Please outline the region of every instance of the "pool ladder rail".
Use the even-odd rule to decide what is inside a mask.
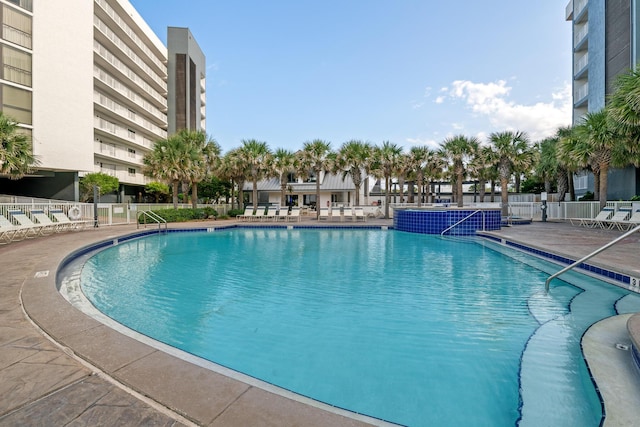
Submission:
[[[140,217],[142,216],[144,221],[145,229],[147,224],[146,219],[148,218],[154,222],[158,224],[159,231],[164,223],[164,231],[167,232],[167,221],[163,218],[154,212],[149,210],[150,211],[142,211],[138,213],[137,218],[137,227],[139,230],[140,224]]]
[[[446,232],[454,228],[476,214],[480,212],[483,212],[483,221],[482,226],[483,224],[483,231],[485,223],[484,218],[484,211],[480,210],[477,210],[460,220],[454,224],[448,227],[441,232],[441,236],[444,236]]]
[[[640,225],[639,225],[608,243],[582,258],[559,271],[549,277],[545,282],[545,292],[548,293],[551,280],[572,269],[589,259],[612,246],[616,243],[631,235],[640,230]]]

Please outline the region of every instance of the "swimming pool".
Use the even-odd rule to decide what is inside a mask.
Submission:
[[[193,354],[323,402],[393,422],[410,425],[515,425],[599,425],[602,409],[580,353],[580,336],[591,323],[615,313],[614,305],[640,310],[639,298],[623,290],[577,274],[568,274],[580,287],[557,282],[548,297],[542,292],[546,269],[558,270],[556,266],[488,243],[446,240],[437,237],[390,231],[333,229],[303,230],[239,228],[212,233],[170,233],[125,242],[96,254],[84,264],[81,280],[84,291],[98,309],[131,328]]]

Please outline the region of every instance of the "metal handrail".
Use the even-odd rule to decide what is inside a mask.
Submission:
[[[164,224],[165,228],[165,232],[167,229],[167,221],[163,218],[154,212],[152,211],[140,211],[137,216],[137,228],[139,229],[140,222],[139,221],[141,215],[144,215],[145,219],[144,223],[146,227],[146,217],[148,217],[158,224],[159,230],[161,229],[162,224]]]
[[[575,262],[552,275],[545,281],[545,292],[548,293],[551,280],[568,271],[572,269],[578,265],[589,259],[610,247],[621,240],[631,235],[640,229],[640,225],[636,226],[636,227],[603,246],[598,249]]]
[[[472,216],[479,212],[484,212],[481,210],[477,210],[475,211],[459,221],[447,228],[441,232],[441,236],[443,236],[445,232],[449,231],[450,230],[468,219]],[[483,229],[484,227],[484,220],[483,222]]]

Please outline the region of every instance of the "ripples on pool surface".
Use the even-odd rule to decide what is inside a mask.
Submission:
[[[338,230],[235,229],[210,233],[170,233],[127,242],[95,254],[82,268],[82,289],[97,308],[130,328],[188,352],[268,382],[330,404],[397,423],[415,426],[514,426],[521,416],[520,371],[522,353],[542,321],[531,314],[529,302],[538,298],[546,276],[543,272],[477,243],[446,240],[433,236],[378,230]],[[601,416],[600,404],[584,367],[579,346],[580,336],[594,319],[580,322],[564,321],[551,336],[562,341],[531,345],[532,350],[543,352],[522,375],[538,396],[550,382],[570,398],[544,404],[569,426],[598,426]],[[568,285],[556,287],[543,304],[550,318],[565,318],[569,301],[582,290]],[[561,365],[551,378],[536,378],[535,371],[547,364]],[[607,285],[616,299],[625,291]],[[614,314],[611,307],[605,307],[599,318]],[[528,425],[543,425],[545,413]]]

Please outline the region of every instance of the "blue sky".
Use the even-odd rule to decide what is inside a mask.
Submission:
[[[319,139],[330,141],[334,150],[352,138],[379,144],[387,140],[409,149],[412,145],[436,146],[449,136],[463,134],[484,139],[493,131],[525,130],[533,142],[553,134],[557,127],[571,124],[571,24],[564,19],[566,2],[554,0],[521,1],[517,0],[452,1],[402,0],[130,0],[161,40],[166,43],[166,26],[189,27],[207,58],[207,132],[227,151],[241,145],[242,138],[266,141],[271,148],[300,149],[305,141]]]

